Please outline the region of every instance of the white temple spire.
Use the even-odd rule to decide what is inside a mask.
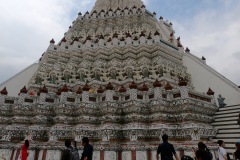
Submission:
[[[95,6],[94,6],[92,11],[96,10],[98,12],[102,10],[102,9],[106,11],[110,9],[111,8],[112,10],[116,10],[117,8],[124,9],[126,7],[130,8],[134,6],[138,7],[140,8],[143,4],[144,3],[140,0],[96,0]]]

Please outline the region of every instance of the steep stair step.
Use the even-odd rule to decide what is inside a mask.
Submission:
[[[223,129],[218,130],[218,134],[225,133],[239,133],[239,138],[240,136],[240,128],[236,128],[238,129],[233,129],[221,130]]]
[[[234,129],[239,128],[239,125],[227,125],[221,126],[215,125],[217,126],[213,126],[217,129]]]
[[[230,144],[226,143],[225,144],[225,148],[231,149],[235,149],[235,145],[231,143],[232,144],[228,143]]]
[[[229,153],[233,154],[236,150],[237,149],[227,149],[226,147],[227,153]]]
[[[219,138],[217,139],[222,138],[230,138],[228,139],[233,138],[239,138],[239,134],[237,133],[233,134],[217,134],[216,138]]]
[[[231,110],[240,109],[240,105],[237,105],[233,106],[226,106],[222,108],[219,108],[219,111]]]
[[[233,138],[231,139],[221,138],[221,141],[222,140],[226,143],[232,143],[234,146],[235,144],[239,139],[240,141],[240,138]],[[217,143],[218,139],[219,141],[220,139],[220,138],[216,139],[213,139],[213,142]]]
[[[220,111],[216,112],[216,115],[224,114],[231,113],[235,113],[239,114],[240,112],[240,107],[239,109],[231,110]]]
[[[215,122],[224,121],[231,121],[232,120],[237,121],[238,117],[228,117],[224,118],[226,117],[220,117],[222,118],[217,118],[216,117]]]
[[[225,121],[221,122],[216,122],[212,123],[213,126],[222,125],[233,125],[238,124],[237,121]]]
[[[217,115],[213,116],[216,120],[216,118],[227,117],[238,117],[239,113],[235,112],[237,113],[224,114]]]
[[[214,128],[221,129],[235,129],[239,128],[239,125],[217,125],[213,127],[216,127]]]

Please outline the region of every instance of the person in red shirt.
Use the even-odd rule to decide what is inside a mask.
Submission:
[[[26,142],[22,145],[21,156],[21,160],[27,160],[28,154],[29,141],[27,140],[24,141]]]

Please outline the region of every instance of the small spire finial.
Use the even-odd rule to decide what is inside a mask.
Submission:
[[[214,95],[214,93],[210,87],[209,88],[207,94],[208,95]]]
[[[53,38],[52,39],[50,42],[50,43],[54,44],[55,42]]]
[[[189,51],[191,50],[187,47],[185,51],[187,53],[191,52]]]
[[[0,94],[5,95],[9,94],[8,93],[7,89],[6,88],[5,86],[4,89],[0,91]]]

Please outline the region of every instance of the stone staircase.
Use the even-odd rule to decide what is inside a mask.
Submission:
[[[233,152],[235,152],[235,142],[238,140],[240,140],[240,125],[237,124],[238,114],[239,116],[240,110],[240,103],[239,105],[229,106],[223,107],[225,108],[220,108],[218,112],[215,114],[214,119],[215,117],[215,122],[211,124],[218,129],[218,132],[216,136],[213,140],[213,142],[217,142],[220,139],[224,141],[225,143],[225,147],[230,155],[231,158],[233,158]]]

